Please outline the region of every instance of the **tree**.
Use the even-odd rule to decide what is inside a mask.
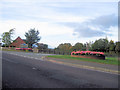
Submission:
[[[92,49],[95,51],[106,51],[108,48],[108,40],[106,39],[98,39],[100,40],[96,40],[92,45]]]
[[[47,50],[48,49],[48,45],[46,44],[38,43],[35,45],[37,45],[39,50]]]
[[[63,43],[65,44],[61,44],[55,49],[62,51],[70,51],[72,47],[73,46],[69,43]]]
[[[39,40],[40,42],[41,37],[37,35],[39,35],[39,31],[37,30],[35,30],[35,27],[34,29],[30,29],[29,31],[25,33],[26,41],[28,45],[28,47],[32,48],[32,45],[38,42]]]
[[[109,51],[115,51],[115,45],[113,40],[112,39],[109,43]]]
[[[9,32],[4,32],[2,35],[2,42],[5,43],[5,46],[9,46],[11,44],[12,38],[13,33],[15,28],[11,29],[10,28]]]
[[[72,49],[76,51],[82,50],[83,46],[83,44],[81,43],[76,43],[73,47]]]
[[[116,42],[115,46],[115,50],[116,52],[120,52],[120,42]]]

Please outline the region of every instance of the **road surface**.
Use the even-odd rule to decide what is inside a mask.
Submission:
[[[42,59],[44,58],[41,58],[47,54],[43,54],[25,53],[21,53],[7,52],[3,52],[2,55],[2,80],[3,88],[118,88],[118,75],[109,73],[95,71],[86,69],[78,68],[70,66],[59,64],[53,63]]]

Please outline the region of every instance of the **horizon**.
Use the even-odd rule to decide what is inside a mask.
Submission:
[[[80,2],[80,0],[73,0],[75,1],[69,0],[71,1],[65,0],[60,1],[54,0],[56,1],[50,0],[41,1],[35,0],[36,1],[28,0],[20,1],[14,0],[8,1],[10,0],[3,0],[0,4],[3,7],[0,7],[0,12],[1,10],[0,17],[0,22],[1,26],[0,29],[5,31],[6,32],[13,28],[16,28],[15,31],[13,39],[16,39],[18,35],[19,36],[23,39],[25,39],[25,35],[24,37],[25,32],[26,32],[32,28],[34,28],[40,32],[41,39],[39,43],[43,43],[47,44],[51,47],[57,47],[59,44],[64,43],[71,43],[72,47],[76,42],[84,43],[97,40],[101,38],[105,38],[107,35],[108,41],[113,40],[114,42],[118,41],[118,21],[117,23],[118,17],[118,4],[117,0],[115,2],[111,2],[111,0],[106,0],[106,2],[96,2],[93,0],[90,1],[86,0],[86,2]],[[2,33],[4,32],[0,32],[0,36]]]

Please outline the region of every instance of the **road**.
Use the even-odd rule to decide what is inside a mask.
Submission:
[[[42,56],[44,56],[47,54],[34,54],[33,56],[33,53],[21,53],[7,52],[3,52],[2,55],[2,80],[3,88],[118,88],[118,76],[117,74],[113,74],[91,70],[80,68],[59,64],[54,63],[42,59]]]

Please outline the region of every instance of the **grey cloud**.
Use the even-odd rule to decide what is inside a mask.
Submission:
[[[74,22],[76,23],[72,22],[73,23],[67,22],[69,23],[64,23],[64,25],[69,27],[74,28],[74,32],[73,35],[78,35],[79,37],[83,36],[81,37],[94,37],[99,36],[97,37],[101,36],[105,36],[103,35],[107,34],[103,31],[108,31],[111,26],[117,26],[118,24],[118,19],[117,15],[113,14],[109,15],[105,15],[98,17],[97,17],[94,19],[89,19],[88,21],[81,23]],[[94,30],[87,26],[89,26],[96,27],[100,29],[102,31],[96,30]]]
[[[117,15],[113,14],[109,15],[106,15],[98,17],[90,21],[89,24],[91,24],[99,27],[108,28],[111,26],[117,26],[118,22],[118,18]]]
[[[87,27],[87,24],[86,26],[82,25],[81,26],[75,29],[74,31],[75,32],[76,32],[76,33],[75,33],[73,33],[73,35],[77,35],[75,34],[77,33],[78,35],[78,37],[92,37],[101,36],[105,34],[104,32],[96,30],[90,29],[92,28]]]

